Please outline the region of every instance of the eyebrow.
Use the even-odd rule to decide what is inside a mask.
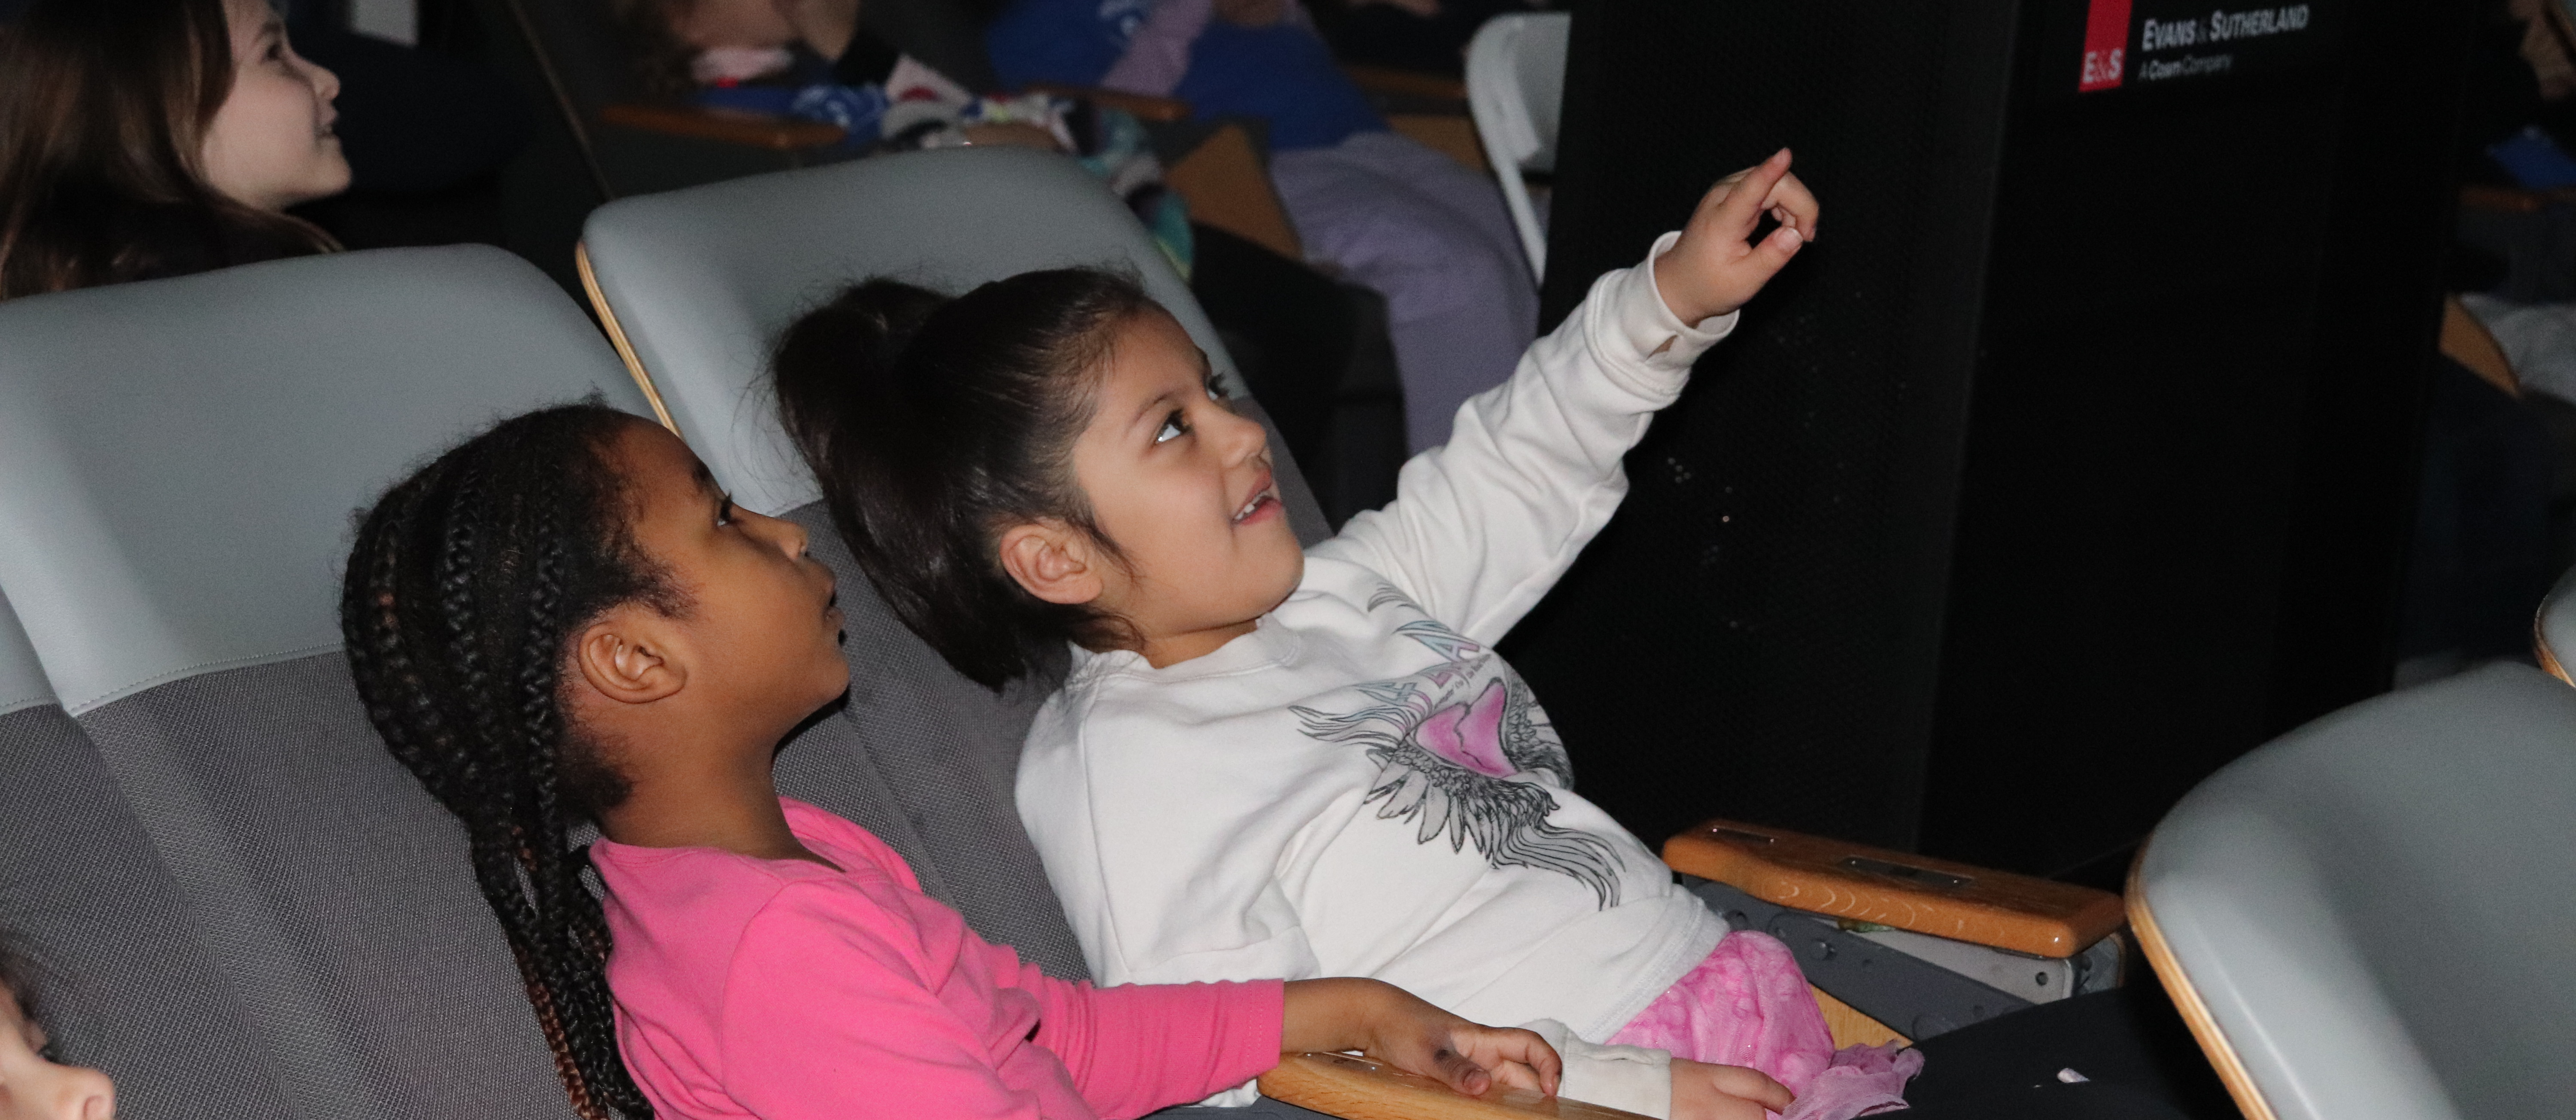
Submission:
[[[1173,393],[1166,391],[1146,401],[1130,423],[1131,428],[1146,420],[1159,418],[1158,414],[1172,403]]]

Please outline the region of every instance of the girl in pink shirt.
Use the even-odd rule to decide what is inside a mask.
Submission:
[[[1206,1096],[1267,1070],[1284,1050],[1363,1050],[1472,1094],[1501,1081],[1553,1093],[1560,1063],[1537,1035],[1470,1024],[1380,982],[1350,979],[1097,988],[1048,978],[926,896],[898,854],[848,821],[777,795],[770,769],[779,742],[847,688],[831,574],[807,556],[801,528],[735,508],[688,449],[664,429],[593,403],[517,416],[464,443],[390,490],[362,522],[344,580],[341,619],[356,687],[387,747],[466,828],[474,871],[513,952],[572,1105],[583,1117],[1128,1117]],[[580,879],[595,866],[609,895],[603,908]],[[570,842],[584,820],[605,837],[586,850]]]

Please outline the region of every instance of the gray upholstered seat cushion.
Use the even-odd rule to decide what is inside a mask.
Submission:
[[[388,755],[367,722],[340,654],[334,652],[187,677],[96,708],[80,720],[183,891],[201,938],[218,959],[300,1116],[314,1118],[558,1117],[570,1112],[508,948],[469,871],[464,830]]]
[[[2576,1029],[2576,689],[2522,666],[2498,665],[2361,703],[2307,725],[2233,763],[2190,793],[2156,829],[2137,877],[2155,924],[2239,1058],[2281,1120],[2564,1117],[2576,1101],[2576,1068],[2562,1053]]]
[[[192,913],[80,730],[57,708],[47,706],[0,715],[0,892],[0,925],[33,963],[30,988],[66,1062],[104,1068],[117,1083],[121,1115],[139,1120],[210,1116],[284,1119],[293,1114],[267,1056],[252,1036],[252,1020],[196,936]]]
[[[67,1061],[105,1068],[118,1084],[121,1114],[139,1120],[213,1115],[285,1120],[287,1103],[264,1053],[248,1038],[250,1019],[195,936],[191,913],[86,737],[56,704],[8,604],[0,600],[0,930],[33,966],[27,990]]]

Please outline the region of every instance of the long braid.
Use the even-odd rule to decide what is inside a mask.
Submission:
[[[589,853],[571,844],[574,827],[624,794],[564,717],[560,683],[571,636],[610,607],[641,600],[668,606],[673,592],[633,544],[625,525],[626,497],[604,457],[631,418],[591,402],[512,418],[447,453],[388,492],[362,520],[345,577],[341,607],[347,657],[361,697],[388,750],[464,825],[473,875],[504,934],[571,1105],[586,1120],[654,1115],[619,1056],[605,966],[612,939],[600,904],[583,880]]]

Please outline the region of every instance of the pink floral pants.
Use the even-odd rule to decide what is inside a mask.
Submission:
[[[1739,930],[1728,934],[1714,951],[1607,1041],[1668,1050],[1678,1058],[1758,1069],[1787,1087],[1798,1098],[1781,1120],[1836,1120],[1904,1108],[1903,1087],[1923,1066],[1923,1056],[1908,1048],[1855,1046],[1836,1051],[1820,1010],[1793,955],[1779,940],[1760,932]]]

